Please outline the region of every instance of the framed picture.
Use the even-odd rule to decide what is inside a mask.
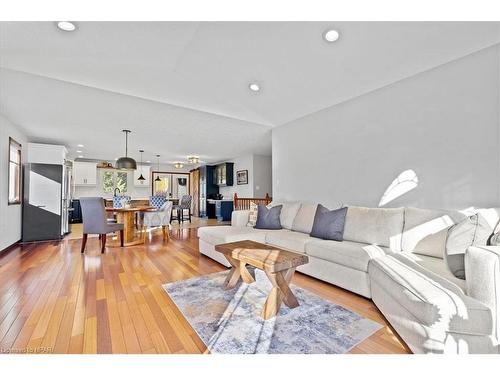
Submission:
[[[241,171],[237,171],[236,174],[237,185],[241,185],[248,184],[248,170],[239,170]]]

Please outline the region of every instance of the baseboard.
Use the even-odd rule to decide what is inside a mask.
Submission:
[[[5,256],[16,247],[20,245],[21,244],[21,240],[19,240],[15,242],[1,250],[0,251],[0,259]]]

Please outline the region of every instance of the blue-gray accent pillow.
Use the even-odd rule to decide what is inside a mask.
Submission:
[[[282,228],[280,221],[280,216],[282,205],[275,206],[271,208],[268,208],[264,205],[258,204],[258,211],[256,224],[253,228],[260,229],[265,229],[278,230]]]
[[[346,213],[348,208],[344,207],[339,209],[331,210],[319,204],[316,210],[313,225],[310,236],[326,240],[343,241],[343,237]]]

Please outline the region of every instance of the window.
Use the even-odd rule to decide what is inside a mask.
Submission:
[[[127,172],[117,172],[116,175],[116,186],[120,191],[122,193],[127,192]]]
[[[103,192],[108,193],[112,193],[114,189],[114,173],[110,171],[106,171],[103,173],[102,184],[102,188]]]
[[[119,189],[121,193],[127,192],[127,180],[128,176],[127,172],[119,171],[120,172],[112,171],[104,171],[102,175],[102,191],[105,193],[113,193],[116,187]]]
[[[8,201],[9,204],[21,204],[21,145],[15,141],[11,138],[9,138],[9,178]]]

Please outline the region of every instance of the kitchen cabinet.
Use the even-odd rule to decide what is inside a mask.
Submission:
[[[142,166],[138,165],[136,170],[134,172],[134,186],[140,187],[143,186],[145,187],[150,186],[151,182],[151,167],[149,166]],[[140,178],[141,172],[145,180],[141,181],[138,180],[139,176]]]
[[[74,181],[74,185],[79,186],[88,186],[97,185],[97,163],[87,162],[74,162],[73,167]]]
[[[207,218],[216,218],[220,222],[227,221],[231,221],[231,217],[233,209],[233,201],[228,200],[208,199],[207,202]]]
[[[67,154],[67,150],[65,146],[45,144],[33,143],[28,143],[27,163],[51,164],[60,165],[64,165],[66,161]]]
[[[233,186],[233,175],[234,163],[223,163],[215,166],[214,179],[214,184],[218,186]]]

